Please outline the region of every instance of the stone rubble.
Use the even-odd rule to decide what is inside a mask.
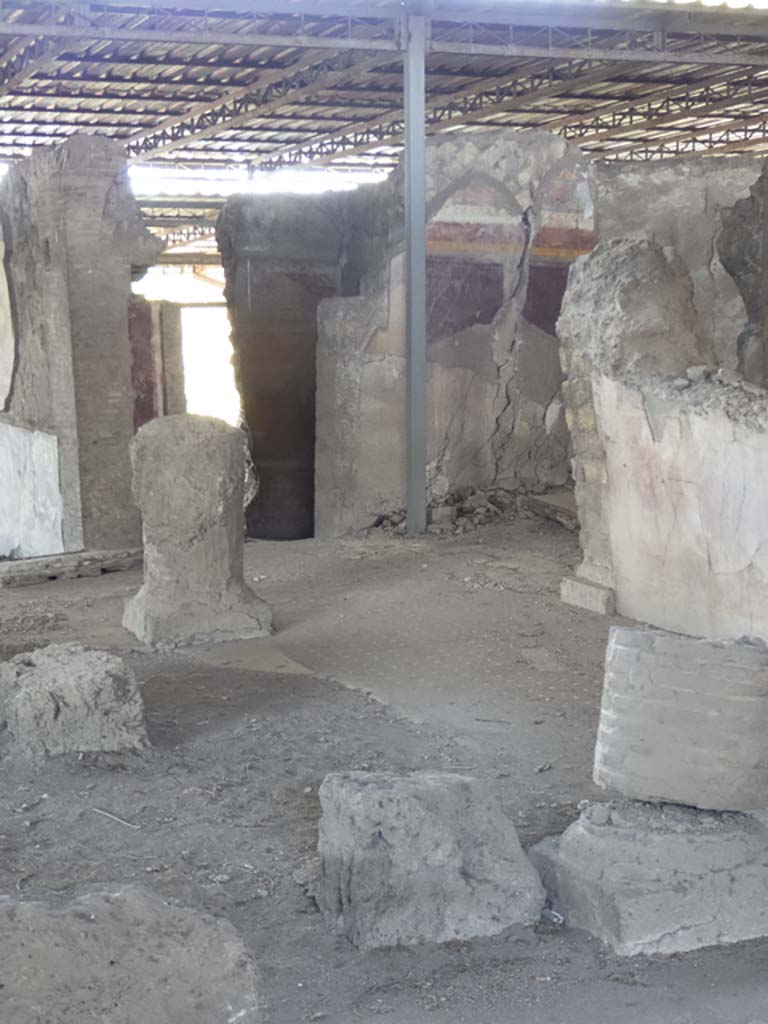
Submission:
[[[52,645],[19,655],[0,665],[0,745],[10,753],[37,760],[68,753],[111,752],[142,749],[148,745],[144,719],[143,702],[134,675],[121,658],[105,651],[90,650],[75,642]]]
[[[327,775],[319,790],[322,812],[319,836],[320,878],[315,887],[316,900],[328,924],[363,949],[455,940],[497,934],[513,924],[531,924],[538,920],[545,898],[538,876],[522,850],[514,824],[502,808],[497,791],[487,782],[455,774],[425,771],[403,776],[388,772],[354,772]]]
[[[457,488],[441,496],[439,500],[430,502],[428,509],[428,532],[434,534],[447,534],[460,535],[474,530],[480,526],[496,522],[510,521],[521,516],[520,500],[514,492],[499,488],[487,490],[469,486]],[[378,515],[369,528],[404,534],[406,529],[406,513],[404,509],[398,509]]]

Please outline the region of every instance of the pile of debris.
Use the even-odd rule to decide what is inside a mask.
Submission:
[[[506,490],[495,488],[487,491],[471,486],[463,486],[429,504],[428,513],[428,532],[435,534],[462,534],[492,522],[508,521],[517,517],[519,513],[517,494]],[[398,534],[404,534],[406,530],[406,513],[403,508],[379,515],[369,529],[380,529]]]
[[[507,522],[513,519],[537,517],[552,521],[571,531],[578,530],[579,524],[572,488],[540,492],[513,492],[499,488],[485,490],[468,486],[458,488],[453,492],[429,503],[428,512],[428,532],[440,535],[450,534],[456,536],[493,522]],[[369,529],[379,529],[401,535],[406,532],[406,512],[402,508],[378,516]]]

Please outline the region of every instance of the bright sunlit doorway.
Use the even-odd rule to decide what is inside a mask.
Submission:
[[[181,309],[182,345],[185,393],[188,413],[217,417],[233,425],[237,425],[240,415],[240,397],[235,384],[229,322],[226,306],[210,306],[192,307],[188,306]]]

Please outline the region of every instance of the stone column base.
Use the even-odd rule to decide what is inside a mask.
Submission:
[[[669,954],[768,936],[768,815],[706,812],[676,805],[659,805],[629,801],[589,805],[561,837],[545,839],[527,852],[541,874],[555,906],[571,927],[585,929],[611,946],[619,955]]]
[[[270,607],[245,586],[238,586],[219,595],[208,596],[191,593],[186,600],[176,592],[168,598],[151,590],[145,585],[126,603],[122,625],[146,644],[168,646],[188,645],[264,637],[271,633],[272,615]]]

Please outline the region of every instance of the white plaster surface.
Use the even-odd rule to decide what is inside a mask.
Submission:
[[[0,226],[0,412],[6,408],[11,389],[15,358],[15,341],[11,311],[9,291],[4,261],[5,255],[5,248],[2,233]]]
[[[0,421],[0,557],[29,557],[63,552],[62,531],[63,503],[59,484],[58,445],[56,437],[51,434],[23,429]]]
[[[599,375],[593,385],[599,428],[605,445],[608,483],[606,497],[618,611],[629,617],[691,635],[717,638],[747,636],[768,638],[768,440],[761,417],[748,418],[729,415],[724,401],[709,401],[704,393],[673,399],[658,393],[650,382],[642,389]]]

